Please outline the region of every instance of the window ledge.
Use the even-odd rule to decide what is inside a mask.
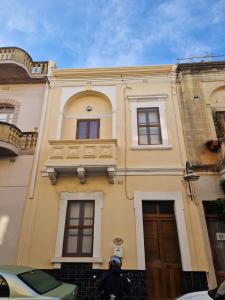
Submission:
[[[167,144],[169,145],[145,145],[147,146],[143,145],[131,146],[130,148],[133,150],[163,150],[172,149],[172,145]]]
[[[54,263],[64,263],[69,262],[86,263],[102,263],[103,261],[102,257],[53,257],[52,259],[51,257],[51,262]]]

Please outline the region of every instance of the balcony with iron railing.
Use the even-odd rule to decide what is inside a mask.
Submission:
[[[113,139],[79,139],[77,140],[55,140],[49,141],[48,158],[45,164],[49,178],[52,184],[56,184],[57,176],[61,173],[67,173],[76,174],[79,178],[81,183],[85,183],[87,174],[100,174],[104,173],[107,174],[110,183],[114,183],[114,176],[117,163],[117,140]]]
[[[5,157],[16,156],[20,154],[34,154],[34,152],[37,140],[37,132],[23,132],[18,128],[14,125],[4,122],[0,121],[0,157]]]
[[[27,78],[33,81],[39,79],[39,81],[47,75],[48,69],[48,62],[46,61],[34,62],[31,57],[27,52],[22,49],[15,47],[0,47],[0,78],[1,82],[8,80],[15,81],[20,79],[24,79],[26,73]],[[1,76],[1,72],[5,74],[5,77]]]

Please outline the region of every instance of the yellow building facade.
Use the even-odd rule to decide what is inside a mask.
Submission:
[[[202,221],[199,215],[199,208],[190,196],[189,183],[186,177],[186,163],[188,159],[181,116],[180,93],[177,78],[176,66],[170,65],[160,66],[86,69],[52,69],[49,77],[48,98],[45,117],[43,121],[43,134],[39,141],[41,147],[38,153],[37,166],[32,169],[36,175],[31,182],[29,193],[26,202],[17,258],[17,263],[49,270],[61,279],[79,284],[81,296],[94,296],[95,290],[92,275],[108,268],[108,260],[111,255],[116,254],[122,257],[124,272],[129,274],[132,280],[132,295],[142,299],[169,299],[185,292],[207,288],[215,283],[212,278],[214,272],[208,262],[207,250],[202,232]],[[191,182],[193,191],[197,183]]]

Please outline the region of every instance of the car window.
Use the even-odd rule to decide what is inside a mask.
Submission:
[[[1,275],[0,278],[0,298],[3,297],[9,297],[10,292],[9,291],[9,287],[7,282]]]
[[[23,273],[18,275],[19,278],[31,288],[35,291],[40,294],[43,294],[48,292],[54,289],[62,284],[62,283],[58,281],[54,278],[48,274],[40,270],[31,270],[31,271]]]

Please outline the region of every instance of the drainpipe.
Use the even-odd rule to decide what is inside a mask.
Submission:
[[[38,135],[38,139],[36,148],[33,166],[31,178],[30,183],[29,195],[29,199],[31,199],[33,198],[35,183],[36,181],[37,171],[39,160],[41,147],[43,135],[45,120],[47,108],[48,99],[49,87],[50,89],[49,81],[48,79],[51,74],[52,67],[54,66],[54,62],[53,61],[49,61],[49,64],[48,73],[46,77],[45,93],[44,94],[43,107],[42,112],[39,129]]]

